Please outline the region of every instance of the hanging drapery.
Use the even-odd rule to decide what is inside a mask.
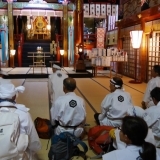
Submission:
[[[0,25],[0,38],[2,47],[2,51],[1,56],[0,58],[2,62],[4,62],[8,60],[8,29],[6,25],[5,24],[1,24],[3,25]]]
[[[105,28],[97,28],[97,48],[104,48],[104,44],[105,34]]]
[[[69,26],[68,31],[68,57],[69,65],[73,65],[74,63],[74,27],[73,26]]]

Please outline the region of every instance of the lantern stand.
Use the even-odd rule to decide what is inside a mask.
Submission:
[[[130,32],[132,46],[134,50],[135,57],[134,70],[135,68],[134,73],[134,80],[130,80],[129,83],[135,84],[139,84],[143,82],[141,80],[137,78],[137,52],[140,47],[142,37],[143,31],[139,30],[135,30]]]

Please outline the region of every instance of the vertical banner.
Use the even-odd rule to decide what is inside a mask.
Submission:
[[[96,4],[96,16],[100,16],[100,4]]]
[[[89,4],[84,4],[84,15],[89,15]]]
[[[6,25],[4,24],[3,23],[0,27],[0,35],[2,47],[1,60],[3,62],[7,61],[8,59],[8,29]]]
[[[73,26],[69,26],[68,31],[68,60],[70,66],[71,64],[71,67],[74,63],[74,27]]]
[[[97,28],[97,46],[95,47],[100,48],[104,48],[104,44],[105,34],[105,28]]]
[[[106,13],[106,4],[101,4],[101,15],[104,15],[105,17]]]
[[[118,5],[112,5],[112,16],[115,16],[115,21],[119,20],[118,19]]]
[[[95,13],[95,4],[90,4],[90,15],[93,15],[94,17]]]
[[[108,5],[107,3],[107,16],[111,16],[111,5]]]

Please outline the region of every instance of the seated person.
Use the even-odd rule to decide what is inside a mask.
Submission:
[[[157,87],[153,89],[150,94],[151,94],[151,96],[155,105],[145,110],[144,119],[147,123],[149,128],[151,128],[154,135],[154,136],[156,143],[156,147],[160,147],[160,87]]]
[[[20,134],[19,138],[21,138],[20,144],[19,142],[17,145],[17,146],[21,146],[20,148],[18,147],[19,148],[17,157],[15,157],[15,160],[19,160],[21,156],[23,157],[22,153],[28,155],[24,155],[28,157],[28,159],[26,160],[34,158],[35,151],[36,152],[41,149],[41,144],[35,128],[34,125],[34,124],[28,111],[29,111],[29,108],[26,108],[25,105],[21,104],[17,104],[15,101],[16,99],[16,94],[19,92],[23,92],[25,88],[22,86],[16,87],[12,84],[11,83],[7,84],[0,84],[0,112],[12,111],[13,109],[17,109],[13,112],[19,115],[18,116],[20,121]],[[14,107],[16,108],[13,108]]]
[[[131,98],[129,94],[122,89],[123,83],[122,79],[118,77],[112,77],[114,78],[110,80],[110,87],[111,93],[107,95],[106,96],[103,100],[101,104],[101,113],[96,113],[94,116],[97,123],[97,124],[110,126],[117,127],[121,126],[122,120],[123,117],[127,115],[127,110],[133,106]]]
[[[148,127],[145,121],[141,118],[139,117],[127,116],[122,119],[122,126],[120,130],[120,140],[126,144],[126,147],[123,149],[113,151],[103,155],[103,160],[156,160],[156,150],[155,146],[151,143],[145,141],[148,131]]]
[[[58,135],[62,132],[64,132],[66,131],[71,133],[78,137],[80,137],[83,132],[84,128],[83,129],[85,122],[86,118],[86,114],[84,100],[80,97],[75,94],[74,91],[76,88],[76,81],[72,78],[65,78],[63,82],[63,89],[65,93],[65,95],[63,96],[59,96],[53,105],[50,112],[51,112],[51,120],[53,125],[56,125],[57,123],[57,126],[54,131],[55,131],[55,134]]]
[[[60,66],[54,64],[52,68],[53,74],[49,75],[48,84],[49,93],[51,102],[53,105],[53,103],[58,97],[63,95],[65,94],[63,90],[63,80],[68,77],[68,75],[61,71],[61,67],[58,67]]]
[[[154,67],[153,65],[152,73],[151,73],[153,78],[150,80],[149,81],[147,85],[146,91],[145,91],[142,103],[142,107],[145,109],[151,107],[149,106],[154,106],[154,104],[150,95],[150,93],[152,90],[153,89],[156,87],[160,87],[160,67],[159,65],[155,65]]]

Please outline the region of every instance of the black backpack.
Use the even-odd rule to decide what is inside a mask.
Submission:
[[[51,142],[51,146],[48,154],[49,160],[69,160],[74,156],[81,156],[84,160],[88,159],[86,157],[86,153],[88,150],[88,148],[86,144],[78,138],[68,132],[63,132],[59,134],[61,135],[54,135],[52,138]],[[81,151],[78,146],[79,143],[82,147],[84,151]]]

